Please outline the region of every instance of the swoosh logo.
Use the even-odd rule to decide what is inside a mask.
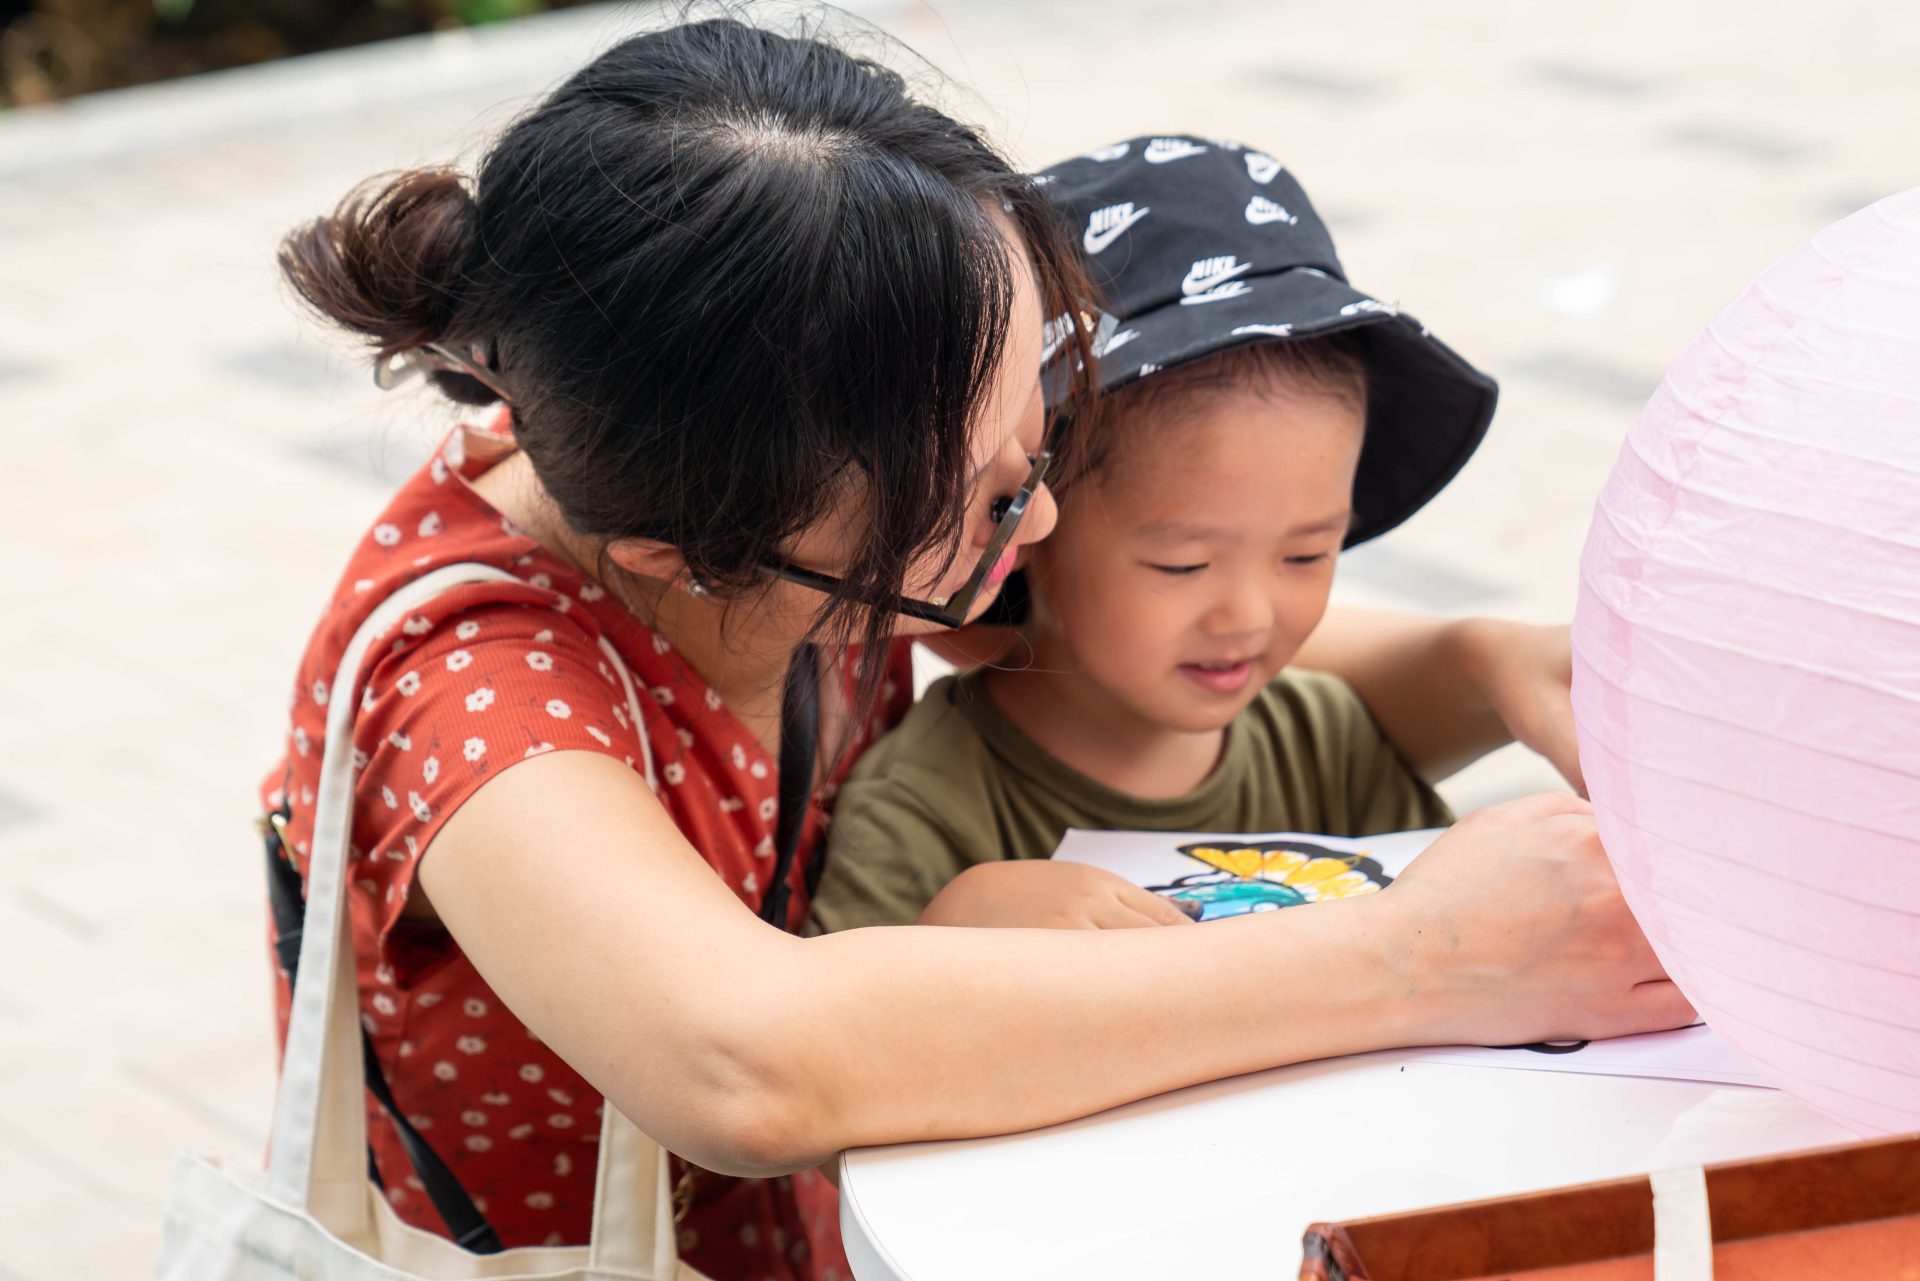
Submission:
[[[1238,263],[1232,255],[1222,258],[1205,259],[1194,262],[1182,282],[1182,294],[1189,296],[1210,292],[1250,270],[1251,263]]]
[[[1251,292],[1251,286],[1246,281],[1232,280],[1206,292],[1184,297],[1180,300],[1182,305],[1194,305],[1224,300],[1240,296]]]
[[[1260,335],[1278,338],[1292,337],[1293,327],[1292,323],[1254,323],[1236,327],[1229,332],[1232,336]]]
[[[1275,223],[1297,224],[1298,218],[1282,206],[1264,197],[1256,195],[1250,199],[1245,209],[1246,222],[1255,225]]]
[[[1095,354],[1100,357],[1106,356],[1139,336],[1138,331],[1129,329],[1114,333],[1100,349]]]
[[[1097,255],[1105,250],[1121,235],[1150,212],[1150,207],[1136,209],[1130,202],[1097,210],[1090,217],[1088,226],[1083,236],[1083,244],[1087,253]]]
[[[1126,155],[1130,148],[1130,143],[1123,142],[1102,147],[1087,153],[1087,158],[1096,162],[1106,163],[1119,159]]]
[[[1151,141],[1143,154],[1143,159],[1149,164],[1162,164],[1202,153],[1208,148],[1183,139],[1158,138]]]
[[[1244,158],[1249,177],[1255,182],[1263,185],[1269,183],[1280,171],[1283,167],[1279,161],[1267,154],[1258,152],[1247,152]]]

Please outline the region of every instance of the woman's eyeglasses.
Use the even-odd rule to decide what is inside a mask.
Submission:
[[[952,596],[923,600],[901,595],[892,606],[897,613],[953,629],[962,626],[985,588],[992,573],[1002,557],[1043,478],[1053,454],[1045,449],[1029,456],[1033,468],[1014,494],[997,498],[989,512],[995,529],[977,564],[963,586]],[[823,591],[833,591],[843,586],[841,579],[780,561],[762,565],[762,571],[774,578]]]

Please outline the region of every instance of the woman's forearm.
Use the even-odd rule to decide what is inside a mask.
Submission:
[[[1434,1000],[1418,1001],[1403,966],[1408,950],[1392,901],[1373,896],[1191,929],[1076,931],[900,927],[857,930],[810,940],[768,999],[810,1009],[819,1024],[792,1029],[807,1044],[828,1027],[843,1050],[823,1072],[817,1052],[793,1046],[794,1077],[782,1085],[805,1100],[791,1112],[818,1126],[789,1160],[797,1165],[851,1146],[1009,1132],[1054,1123],[1169,1089],[1282,1064],[1415,1042],[1440,1011]]]
[[[1385,736],[1416,771],[1429,780],[1443,778],[1512,739],[1490,696],[1485,662],[1497,639],[1492,633],[1511,625],[1484,619],[1445,620],[1384,611],[1332,608],[1293,661],[1298,666],[1326,671],[1345,679],[1360,694]]]

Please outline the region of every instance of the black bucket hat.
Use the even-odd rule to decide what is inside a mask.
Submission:
[[[1354,522],[1345,545],[1362,543],[1403,523],[1452,479],[1482,440],[1495,408],[1497,385],[1393,305],[1350,287],[1330,237],[1297,180],[1272,156],[1233,143],[1170,134],[1129,139],[1056,165],[1034,177],[1078,234],[1110,315],[1096,338],[1101,390],[1108,393],[1156,372],[1249,343],[1361,331],[1369,377],[1369,410],[1354,492]]]

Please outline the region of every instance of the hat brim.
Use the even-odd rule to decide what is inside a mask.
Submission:
[[[1174,301],[1122,321],[1100,358],[1099,375],[1102,393],[1116,392],[1143,377],[1244,345],[1359,331],[1367,349],[1368,409],[1365,437],[1355,479],[1353,523],[1344,545],[1350,548],[1395,528],[1417,512],[1459,472],[1486,434],[1497,402],[1497,385],[1410,318],[1331,276],[1311,269],[1294,269],[1248,279],[1248,291],[1202,302]]]

